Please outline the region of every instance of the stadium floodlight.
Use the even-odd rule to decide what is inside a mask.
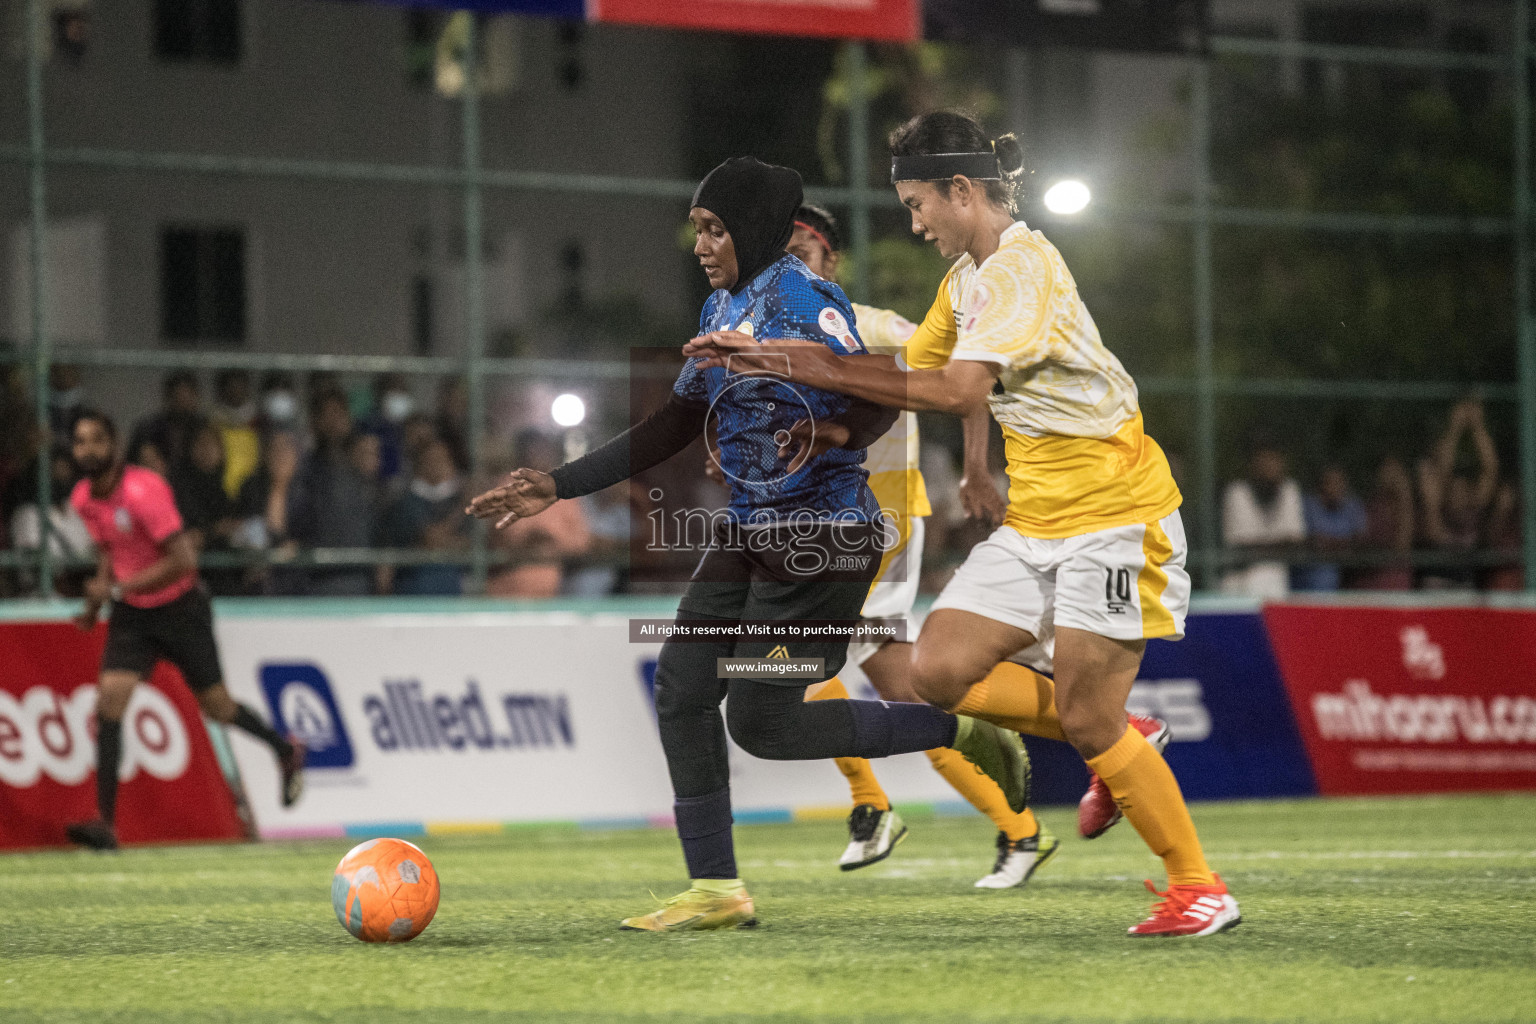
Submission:
[[[1050,212],[1060,215],[1073,215],[1079,213],[1087,207],[1091,199],[1091,193],[1087,185],[1081,181],[1073,179],[1067,179],[1053,183],[1043,196],[1044,205]]]
[[[558,396],[553,400],[550,411],[550,415],[556,424],[562,427],[575,427],[584,421],[586,411],[584,403],[579,396],[569,393],[565,393]]]

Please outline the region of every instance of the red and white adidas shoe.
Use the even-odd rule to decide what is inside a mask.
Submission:
[[[1089,788],[1079,802],[1078,823],[1080,835],[1086,839],[1096,838],[1121,820],[1122,814],[1101,778],[1095,773],[1090,772]],[[1137,729],[1160,754],[1165,749],[1170,739],[1168,724],[1161,719],[1127,713],[1128,723]]]
[[[1162,899],[1154,908],[1151,916],[1128,930],[1129,935],[1140,937],[1196,937],[1213,935],[1236,926],[1241,920],[1239,907],[1217,875],[1216,884],[1207,886],[1189,885],[1171,885],[1166,892],[1158,892],[1150,881],[1145,882],[1147,888]]]

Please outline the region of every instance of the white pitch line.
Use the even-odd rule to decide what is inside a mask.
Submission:
[[[1536,851],[1505,850],[1477,851],[1450,850],[1446,851],[1270,851],[1226,852],[1208,849],[1207,856],[1213,861],[1247,860],[1407,860],[1430,859],[1521,859],[1536,858]],[[982,858],[924,858],[898,857],[903,868],[950,868],[966,866]],[[824,860],[796,860],[776,859],[772,861],[742,861],[743,865],[750,868],[773,868],[795,869],[814,868],[826,864]],[[1095,852],[1062,851],[1070,854],[1070,862],[1077,863],[1088,861],[1122,861],[1137,855],[1137,851]]]
[[[1407,860],[1420,859],[1475,859],[1536,858],[1536,851],[1472,851],[1450,850],[1446,851],[1400,850],[1383,851],[1258,851],[1235,853],[1211,852],[1212,857],[1228,860],[1348,860],[1397,859]]]

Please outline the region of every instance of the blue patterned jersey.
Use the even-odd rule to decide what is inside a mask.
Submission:
[[[743,523],[774,522],[802,511],[824,519],[837,515],[851,521],[874,521],[879,508],[866,483],[865,450],[834,448],[810,460],[793,474],[785,472],[789,460],[778,457],[779,437],[802,418],[823,423],[843,415],[853,400],[848,396],[791,383],[773,375],[741,374],[724,367],[700,369],[696,360],[689,359],[673,387],[679,397],[711,405],[709,416],[721,453],[721,467],[731,488],[730,511]],[[699,332],[735,329],[761,339],[797,339],[818,341],[839,354],[864,353],[850,303],[838,285],[817,278],[796,257],[785,255],[762,272],[737,295],[717,289],[703,305]]]

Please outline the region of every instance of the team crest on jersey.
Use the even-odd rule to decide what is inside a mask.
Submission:
[[[824,332],[838,340],[839,344],[848,352],[856,352],[859,348],[858,343],[854,338],[848,322],[839,311],[831,307],[825,307],[818,316],[818,324]]]
[[[974,330],[982,313],[987,309],[993,298],[991,290],[984,284],[978,283],[974,287],[970,294],[964,326],[967,331]]]
[[[119,506],[114,511],[114,521],[119,531],[125,533],[130,532],[132,526],[130,514],[127,508]]]
[[[740,325],[736,328],[737,331],[755,339],[755,329],[750,319],[742,320]]]

